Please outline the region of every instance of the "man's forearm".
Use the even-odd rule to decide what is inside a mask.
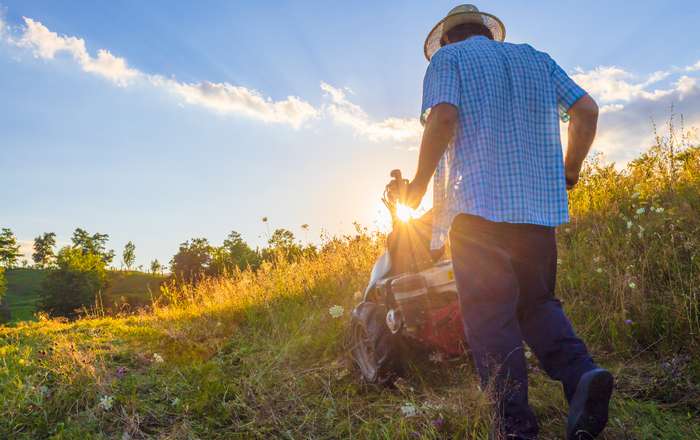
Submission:
[[[420,150],[417,170],[413,181],[423,186],[427,186],[435,171],[441,158],[445,151],[454,133],[456,122],[456,117],[457,109],[449,104],[443,104],[443,108],[436,107],[429,117],[423,135]]]
[[[568,130],[568,142],[565,160],[565,168],[567,183],[571,186],[576,184],[583,163],[590,149],[596,135],[598,112],[598,107],[590,97],[586,95],[579,102],[575,103],[570,111],[571,117]]]

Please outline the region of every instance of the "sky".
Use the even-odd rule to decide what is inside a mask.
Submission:
[[[0,0],[0,226],[12,228],[27,252],[33,238],[43,232],[55,231],[60,244],[67,244],[75,227],[109,234],[119,261],[124,244],[131,239],[136,244],[137,264],[146,265],[155,258],[166,264],[184,240],[204,236],[217,246],[232,229],[254,246],[263,246],[269,229],[290,228],[300,239],[318,242],[320,235],[352,232],[354,220],[373,229],[381,212],[379,200],[392,168],[401,168],[408,177],[414,172],[421,132],[418,120],[423,75],[427,66],[421,47],[428,32],[456,3],[444,1],[397,1],[337,3],[314,1],[247,2],[224,0],[197,2],[148,1]],[[695,0],[618,2],[600,1],[493,1],[477,3],[481,10],[497,15],[506,24],[508,42],[529,44],[550,54],[602,107],[599,135],[593,147],[608,161],[624,164],[649,146],[653,140],[652,121],[662,126],[672,112],[683,117],[687,130],[700,124],[700,3]]]

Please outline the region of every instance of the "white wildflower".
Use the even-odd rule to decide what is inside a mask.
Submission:
[[[401,412],[404,417],[415,417],[418,413],[418,411],[414,404],[413,404],[409,402],[401,406]]]
[[[633,222],[631,221],[627,221],[627,225],[626,223],[627,229],[631,229],[633,225]]]
[[[630,289],[636,289],[637,286],[635,282],[630,282],[628,285]]]
[[[658,207],[657,209],[656,207],[656,212],[658,213],[662,213],[664,212],[664,208],[662,207]]]
[[[637,209],[636,212],[637,215],[641,215],[645,213],[645,208],[643,207],[641,207]]]
[[[444,357],[442,353],[443,352],[437,351],[433,352],[429,355],[429,360],[434,363],[441,363],[444,361]]]
[[[153,361],[153,362],[158,363],[163,363],[164,361],[163,357],[157,353],[154,353],[152,357]]]
[[[339,305],[335,305],[329,308],[329,313],[332,317],[337,319],[338,318],[342,317],[344,313],[344,307]]]
[[[98,406],[104,410],[107,411],[111,410],[113,406],[113,402],[114,400],[113,396],[107,395],[103,395],[100,399]]]
[[[562,260],[561,259],[557,259],[557,264],[560,265],[562,264]]]
[[[599,268],[596,269],[597,274],[598,273],[602,273],[603,271],[603,269],[599,267]]]

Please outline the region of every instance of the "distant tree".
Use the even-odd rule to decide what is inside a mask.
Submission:
[[[45,233],[35,238],[33,246],[34,252],[32,258],[38,268],[45,268],[51,265],[51,264],[55,258],[54,247],[56,244],[56,234],[52,232],[48,233]]]
[[[212,253],[213,249],[206,238],[196,238],[185,242],[180,245],[178,252],[172,259],[170,263],[173,276],[185,282],[196,282],[209,272],[210,267],[212,260]]]
[[[309,224],[302,224],[301,227],[305,234],[305,239],[308,243],[308,232],[310,227]]]
[[[260,255],[255,251],[246,243],[238,232],[232,231],[224,241],[222,246],[213,250],[211,269],[211,274],[219,275],[225,272],[230,272],[236,268],[243,270],[249,267],[256,269],[260,263]]]
[[[100,256],[107,265],[111,264],[114,258],[115,254],[114,250],[106,250],[106,244],[109,239],[109,235],[107,234],[96,233],[91,235],[85,230],[81,228],[76,228],[71,239],[73,244],[73,247],[81,250],[85,254],[89,253]]]
[[[6,268],[13,268],[17,263],[18,258],[21,256],[20,247],[17,243],[15,236],[9,228],[2,228],[0,231],[0,265]]]
[[[11,319],[11,312],[8,305],[4,300],[4,298],[6,291],[6,282],[4,272],[4,268],[0,267],[0,323],[9,322]]]
[[[151,261],[150,265],[150,269],[152,274],[157,274],[161,273],[162,269],[162,267],[160,263],[156,258],[155,260]]]
[[[50,271],[42,285],[42,297],[40,303],[40,308],[52,315],[56,316],[75,317],[79,309],[94,303],[96,296],[100,291],[106,287],[106,264],[102,255],[98,255],[90,252],[84,253],[80,248],[64,247],[59,252],[56,259],[56,267]]]
[[[268,241],[268,247],[262,250],[264,260],[273,261],[278,258],[281,257],[289,261],[297,260],[303,253],[301,245],[297,243],[294,235],[291,231],[281,228],[275,230]]]
[[[0,267],[0,303],[2,303],[4,296],[6,292],[6,281],[4,272],[4,268]]]
[[[130,240],[125,246],[123,251],[122,258],[123,264],[126,266],[127,270],[131,270],[131,268],[135,262],[135,246]]]

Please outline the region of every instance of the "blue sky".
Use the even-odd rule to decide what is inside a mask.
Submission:
[[[416,123],[426,62],[421,51],[426,32],[456,3],[440,1],[326,2],[231,2],[112,1],[106,2],[0,0],[0,207],[0,226],[10,227],[26,243],[41,232],[56,231],[61,242],[67,242],[74,227],[108,233],[118,254],[127,240],[135,241],[139,265],[156,258],[167,263],[181,241],[201,235],[218,244],[233,229],[254,245],[264,244],[266,229],[260,219],[267,215],[271,227],[288,227],[304,240],[300,224],[310,224],[309,240],[316,240],[323,228],[332,234],[350,231],[354,220],[371,227],[377,216],[379,195],[392,168],[413,172],[421,128]],[[700,5],[695,1],[639,2],[565,1],[490,1],[476,5],[506,22],[508,42],[526,42],[552,55],[604,108],[596,149],[618,163],[632,158],[651,141],[650,117],[662,122],[673,108],[686,117],[686,126],[700,126]]]

